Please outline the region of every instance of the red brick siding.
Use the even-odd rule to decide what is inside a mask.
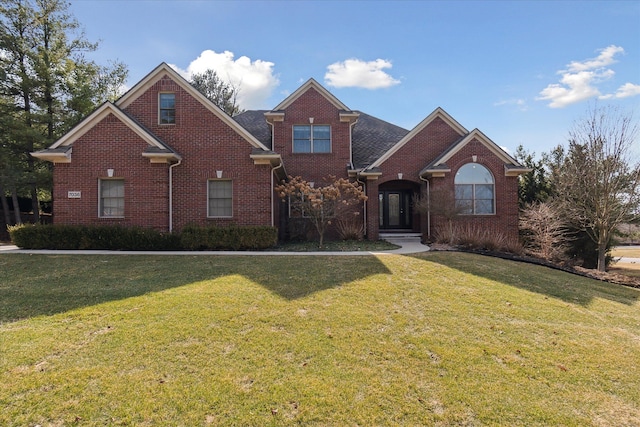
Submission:
[[[255,166],[250,156],[252,145],[173,81],[165,76],[149,88],[126,108],[127,112],[182,156],[182,163],[173,168],[173,229],[179,230],[188,223],[203,224],[271,225],[271,207],[272,199],[271,168],[267,165]],[[139,225],[168,230],[168,164],[152,164],[140,155],[148,145],[121,123],[114,119],[102,122],[73,145],[72,164],[57,164],[55,168],[54,187],[56,221],[62,223],[117,223],[125,225]],[[115,176],[125,178],[125,219],[97,219],[97,176],[106,176],[106,168],[115,168]],[[207,180],[216,178],[217,170],[223,171],[223,179],[233,180],[233,218],[207,218]],[[176,97],[176,123],[171,125],[158,125],[158,92],[174,92]],[[67,190],[83,190],[82,200],[67,199]]]
[[[455,154],[447,163],[452,168],[445,178],[433,178],[432,183],[432,190],[444,186],[448,188],[454,188],[455,175],[459,168],[468,163],[472,162],[472,156],[477,155],[477,163],[486,167],[493,174],[495,186],[495,215],[468,215],[460,216],[456,221],[476,225],[485,229],[495,230],[503,233],[509,237],[514,239],[518,237],[518,217],[519,213],[518,202],[518,178],[505,176],[504,163],[479,141],[473,140]],[[432,219],[432,232],[436,233],[438,228],[444,225],[444,219],[434,215]]]
[[[425,184],[419,178],[419,172],[461,137],[456,131],[440,118],[438,116],[381,165],[382,176],[377,180],[368,182],[368,193],[367,222],[368,234],[371,239],[377,239],[379,231],[379,215],[378,190],[381,185],[398,179],[398,172],[403,174],[403,180],[411,181],[419,188],[423,188]],[[414,214],[414,230],[419,232],[422,227],[425,236],[426,218],[417,221]]]
[[[377,180],[368,182],[367,230],[370,239],[376,239],[379,233],[378,188],[385,183],[398,179],[398,173],[403,173],[403,180],[408,180],[418,185],[421,190],[427,185],[419,179],[419,172],[461,137],[440,118],[437,118],[381,165],[383,175]],[[495,177],[496,215],[460,216],[459,221],[501,231],[511,238],[518,238],[518,185],[517,177],[505,177],[504,163],[479,141],[473,140],[446,162],[452,171],[443,178],[431,178],[430,183],[432,191],[444,187],[453,190],[455,173],[463,165],[472,161],[472,155],[478,156],[477,162],[487,167]],[[427,218],[423,215],[418,222],[414,220],[414,231],[421,231],[426,239],[429,230]],[[431,235],[437,233],[438,229],[446,224],[443,218],[431,215]]]
[[[287,173],[292,176],[301,176],[304,180],[322,183],[322,178],[331,175],[347,178],[347,165],[350,161],[350,124],[346,122],[340,122],[339,110],[315,89],[311,88],[292,103],[285,111],[284,122],[274,122],[274,151],[280,153],[286,166]],[[331,153],[293,153],[293,125],[309,125],[311,116],[314,120],[314,125],[331,125]]]
[[[145,226],[164,230],[168,228],[168,166],[164,164],[151,164],[148,159],[142,157],[142,152],[149,145],[113,115],[109,115],[74,143],[71,164],[56,164],[54,168],[54,187],[53,198],[54,222],[63,224],[102,225]],[[107,177],[107,169],[114,169],[114,178],[123,178],[125,186],[125,218],[98,218],[98,180]],[[81,191],[81,199],[68,198],[68,191]]]
[[[245,225],[271,225],[271,202],[272,198],[271,169],[268,165],[255,166],[250,156],[253,146],[234,130],[168,77],[164,77],[150,87],[147,91],[128,106],[126,111],[135,117],[146,127],[181,155],[183,159],[181,164],[173,169],[173,215],[174,229],[178,230],[190,223],[205,225],[210,224],[226,225],[230,224]],[[233,218],[207,218],[207,183],[209,179],[216,179],[216,171],[223,171],[222,178],[233,180]],[[171,92],[175,94],[176,104],[176,123],[171,125],[158,125],[158,97],[159,92]]]

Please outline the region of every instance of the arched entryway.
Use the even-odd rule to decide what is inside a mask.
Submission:
[[[411,230],[415,228],[419,228],[419,224],[415,224],[416,220],[413,208],[413,201],[419,190],[419,185],[410,181],[400,180],[393,180],[385,183],[379,186],[378,193],[379,219],[379,227],[380,231]]]

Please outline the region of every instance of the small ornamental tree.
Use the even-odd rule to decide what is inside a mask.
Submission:
[[[319,247],[323,246],[325,233],[328,227],[334,220],[348,216],[359,216],[359,210],[355,207],[367,199],[360,184],[356,182],[352,182],[347,179],[330,176],[324,179],[325,186],[315,186],[313,182],[309,182],[298,176],[294,177],[289,176],[288,181],[284,181],[274,189],[283,202],[289,200],[292,211],[308,219],[314,226],[319,236]]]
[[[519,224],[525,242],[525,246],[528,252],[533,255],[549,261],[561,261],[565,259],[570,238],[569,226],[559,207],[553,203],[545,202],[537,202],[526,205],[520,214]]]

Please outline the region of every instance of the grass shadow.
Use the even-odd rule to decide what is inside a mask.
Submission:
[[[4,254],[0,258],[0,323],[43,315],[50,315],[86,306],[143,295],[206,280],[213,280],[226,276],[239,275],[260,285],[282,298],[289,300],[303,298],[314,293],[333,288],[377,274],[392,274],[375,256],[314,256],[312,263],[307,256],[196,256],[50,255]]]
[[[560,299],[566,302],[587,306],[596,298],[601,298],[627,305],[634,305],[640,298],[640,290],[620,285],[609,283],[546,267],[518,261],[506,260],[478,254],[442,251],[444,252],[428,252],[409,256],[432,262],[470,274],[550,297]]]

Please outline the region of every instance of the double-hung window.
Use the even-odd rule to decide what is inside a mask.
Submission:
[[[293,153],[331,153],[331,127],[328,125],[293,125]]]
[[[457,211],[461,214],[472,215],[487,215],[495,213],[495,190],[494,179],[490,171],[485,167],[476,163],[469,163],[462,166],[458,171],[455,177],[455,199]]]
[[[124,179],[101,179],[99,182],[99,217],[108,218],[124,218]]]
[[[228,180],[208,180],[208,217],[232,217],[233,213],[232,208],[232,181]]]
[[[159,124],[175,124],[175,93],[159,93]]]

